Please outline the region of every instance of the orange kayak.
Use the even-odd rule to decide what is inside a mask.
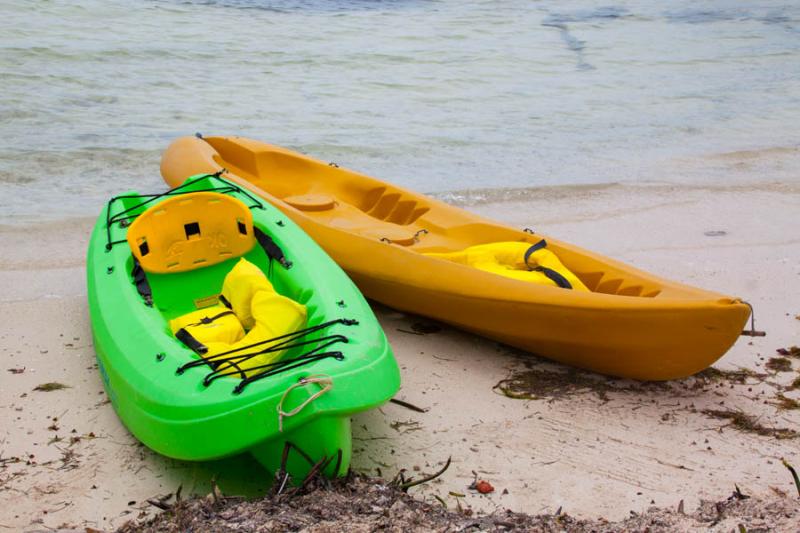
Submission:
[[[643,380],[666,380],[689,376],[711,365],[735,343],[751,311],[740,299],[670,281],[547,236],[527,233],[397,186],[266,143],[238,137],[184,137],[173,142],[163,154],[161,172],[169,186],[176,186],[192,175],[226,169],[222,176],[247,188],[274,205],[305,230],[347,272],[367,297],[403,311],[430,317],[452,325],[567,364],[610,375]],[[539,243],[543,238],[565,268],[582,282],[583,291],[516,279],[442,257],[477,246],[495,243]]]

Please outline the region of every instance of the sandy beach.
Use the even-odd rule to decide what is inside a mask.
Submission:
[[[453,463],[441,478],[410,491],[416,498],[489,512],[500,509],[543,514],[561,508],[573,516],[619,520],[652,506],[696,508],[701,499],[725,499],[736,487],[755,497],[795,496],[794,482],[780,459],[798,464],[800,411],[782,398],[800,399],[790,385],[798,377],[799,359],[775,364],[776,350],[800,343],[800,237],[795,230],[800,209],[800,181],[783,178],[790,164],[797,168],[798,150],[789,148],[780,154],[728,154],[702,164],[727,166],[740,176],[736,185],[698,186],[661,183],[541,188],[505,200],[473,199],[468,208],[518,227],[528,227],[627,262],[663,276],[742,297],[755,307],[756,327],[767,331],[766,338],[742,338],[714,367],[720,371],[666,384],[628,382],[576,371],[442,325],[375,305],[375,310],[391,342],[402,369],[403,386],[397,397],[427,410],[422,414],[392,403],[354,418],[354,470],[390,478],[400,470],[434,472],[450,457]],[[84,256],[92,219],[79,218],[39,225],[0,227],[0,360],[0,529],[14,531],[86,526],[108,531],[141,514],[155,511],[145,500],[181,488],[184,495],[208,493],[214,477],[224,493],[254,495],[264,491],[269,475],[247,456],[202,465],[183,463],[156,455],[138,443],[120,423],[105,396],[95,361],[86,306]],[[782,180],[750,186],[742,183],[742,174],[770,168],[783,165]],[[762,434],[737,428],[724,414],[737,411],[750,415]],[[476,475],[496,487],[485,496],[466,489]],[[36,390],[46,382],[64,384],[60,390]],[[686,169],[703,170],[696,162],[686,162]]]

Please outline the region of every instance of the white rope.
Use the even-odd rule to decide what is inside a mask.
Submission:
[[[330,376],[323,374],[317,374],[303,378],[296,383],[287,388],[282,397],[277,407],[279,426],[279,432],[283,432],[283,419],[296,415],[309,404],[316,399],[333,388],[333,382]],[[282,410],[283,403],[291,391],[299,387],[312,383],[325,384],[322,388],[311,396],[298,406],[287,412]]]

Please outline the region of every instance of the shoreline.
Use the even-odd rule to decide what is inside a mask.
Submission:
[[[800,185],[775,179],[775,186],[648,186],[623,184],[595,190],[473,205],[469,209],[518,227],[533,225],[536,231],[618,259],[668,278],[744,297],[756,307],[756,328],[767,330],[767,338],[742,338],[714,367],[725,371],[744,368],[761,377],[691,378],[663,386],[608,379],[544,361],[447,326],[425,334],[407,333],[425,319],[374,306],[401,366],[403,386],[397,397],[430,410],[419,414],[392,403],[354,418],[354,471],[391,478],[400,469],[430,473],[452,456],[452,467],[439,479],[411,490],[413,496],[435,503],[435,495],[482,512],[502,508],[537,514],[562,508],[572,516],[618,520],[655,505],[674,509],[682,499],[688,513],[702,500],[727,498],[735,485],[758,498],[774,495],[773,486],[791,495],[794,487],[780,459],[798,464],[797,441],[737,431],[730,420],[710,417],[703,411],[742,410],[767,428],[795,428],[800,422],[800,410],[778,408],[776,394],[799,400],[798,391],[787,388],[797,375],[800,360],[790,359],[791,372],[766,368],[776,349],[800,344],[800,308],[794,288],[800,287],[800,241],[780,229],[795,227],[800,208]],[[39,529],[67,523],[110,529],[150,509],[145,499],[183,487],[184,495],[208,493],[215,474],[224,493],[260,494],[266,474],[245,457],[197,465],[165,459],[142,447],[122,427],[105,397],[94,359],[85,300],[84,255],[93,219],[83,217],[24,226],[0,224],[0,247],[6,251],[0,259],[0,317],[5,327],[0,336],[0,413],[7,423],[0,431],[0,459],[21,458],[0,465],[0,524],[17,529]],[[516,379],[537,389],[556,378],[564,390],[530,399],[509,398],[495,388],[502,380]],[[473,469],[497,488],[493,494],[458,497],[473,480]],[[33,390],[46,382],[61,382],[70,388],[46,392]]]
[[[690,190],[729,191],[764,190],[796,192],[800,189],[795,169],[800,167],[800,145],[789,144],[728,152],[715,152],[680,158],[665,158],[639,162],[637,173],[644,168],[653,169],[646,179],[639,174],[629,179],[605,179],[598,175],[587,179],[575,177],[574,182],[561,184],[544,183],[527,187],[472,188],[429,191],[423,193],[436,199],[467,208],[496,203],[525,201],[531,198],[556,200],[568,197],[602,193],[614,194],[617,189],[652,190],[656,187],[668,192],[675,189]],[[86,203],[71,205],[70,212],[52,216],[48,213],[0,214],[0,228],[55,223],[94,217],[74,212]],[[164,185],[151,176],[131,181],[130,190],[153,190],[154,185],[145,184],[154,181],[156,190]],[[26,183],[7,182],[4,193],[10,198],[26,187]],[[363,169],[352,167],[344,160],[340,165],[356,172],[367,172]],[[136,166],[145,169],[145,163],[159,165],[156,161],[141,160]],[[407,169],[410,176],[425,171],[411,166]],[[98,198],[96,212],[100,213],[100,207],[107,197]],[[118,189],[108,195],[121,193]],[[765,176],[755,181],[754,176]],[[587,175],[592,176],[591,170],[587,170]],[[305,153],[300,146],[297,151]]]

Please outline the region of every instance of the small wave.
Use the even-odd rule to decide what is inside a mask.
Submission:
[[[601,184],[571,185],[561,185],[515,188],[484,188],[448,191],[429,194],[430,196],[453,205],[464,207],[498,203],[524,202],[533,199],[554,199],[572,197],[605,191],[622,186],[618,182]]]
[[[289,13],[297,11],[332,12],[361,11],[369,11],[384,10],[388,8],[396,8],[419,3],[426,0],[340,0],[336,1],[318,0],[184,0],[177,3],[181,5],[198,6],[207,6],[248,10],[256,10],[277,13]]]

